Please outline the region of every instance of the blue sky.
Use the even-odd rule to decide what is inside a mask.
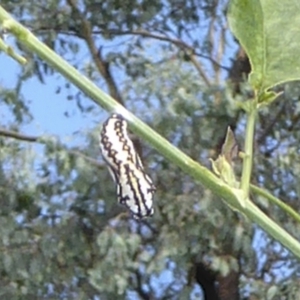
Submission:
[[[69,92],[62,88],[59,94],[55,92],[58,86],[62,84],[61,77],[55,73],[51,76],[45,76],[45,84],[42,83],[34,77],[27,80],[22,87],[22,95],[24,96],[26,103],[30,105],[30,110],[33,116],[33,121],[26,125],[22,126],[22,133],[30,135],[40,135],[45,134],[50,135],[61,136],[72,135],[75,131],[94,125],[98,122],[97,118],[91,119],[94,115],[89,115],[89,119],[83,116],[77,106],[76,101],[72,100],[70,101],[66,100]],[[19,71],[21,67],[18,63],[4,53],[0,53],[0,61],[1,69],[6,71],[1,73],[0,80],[0,87],[9,88],[13,88],[16,84],[16,75]],[[7,117],[2,110],[2,121],[0,126],[6,126]],[[76,91],[78,87],[72,86],[72,91]],[[67,111],[70,117],[66,117],[63,113]],[[99,114],[102,110],[99,106]],[[94,105],[92,101],[89,103]]]

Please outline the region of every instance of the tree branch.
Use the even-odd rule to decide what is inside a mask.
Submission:
[[[220,300],[216,288],[216,274],[210,270],[208,266],[207,266],[203,263],[199,262],[201,263],[196,263],[195,268],[195,278],[196,282],[200,285],[203,291],[204,297],[205,300]]]
[[[175,45],[180,48],[190,51],[193,54],[197,56],[201,57],[210,61],[215,65],[226,70],[230,69],[229,68],[221,65],[215,60],[212,57],[196,52],[194,48],[183,41],[179,39],[168,37],[169,36],[153,33],[143,29],[128,31],[123,31],[112,29],[101,30],[93,31],[93,34],[101,34],[122,35],[136,35],[144,37],[156,39],[161,41],[165,41]]]
[[[14,138],[16,139],[25,141],[30,142],[39,142],[39,137],[26,135],[18,133],[19,132],[10,131],[3,128],[0,128],[0,135],[2,136]]]
[[[138,293],[142,299],[146,300],[150,300],[152,298],[143,290],[142,285],[143,285],[142,281],[142,277],[141,274],[137,271],[138,272],[135,272],[137,282],[137,286],[136,288]]]
[[[230,272],[225,276],[218,275],[217,277],[218,283],[218,290],[219,298],[222,300],[236,300],[240,299],[239,292],[239,272],[238,272],[234,270],[230,270]]]
[[[33,143],[34,142],[42,144],[46,144],[45,140],[41,137],[35,136],[26,135],[13,131],[7,130],[3,128],[0,128],[0,136],[3,136],[16,139],[19,140]],[[81,157],[92,165],[93,165],[99,168],[104,168],[104,165],[100,163],[96,160],[84,154],[79,151],[73,150],[67,150],[65,149],[70,155],[79,156]],[[59,148],[63,149],[63,148],[62,147],[58,145]]]
[[[208,86],[212,85],[203,70],[202,66],[196,58],[196,57],[200,57],[208,60],[212,63],[214,67],[220,68],[227,71],[230,69],[227,67],[222,65],[213,58],[207,55],[196,52],[194,48],[183,41],[178,39],[172,38],[164,35],[152,33],[148,31],[144,30],[123,31],[111,29],[110,30],[104,29],[106,30],[96,30],[91,32],[91,34],[95,34],[126,35],[134,35],[141,36],[147,38],[151,38],[159,40],[168,42],[176,46],[185,51],[185,53],[188,57],[197,70],[200,75]],[[63,31],[58,28],[53,29],[67,35],[75,35],[69,31]],[[39,27],[39,29],[32,30],[34,31],[49,30],[49,28]],[[82,34],[80,37],[83,38]],[[99,66],[97,66],[99,70]]]
[[[80,11],[75,0],[66,0],[71,7],[74,13],[78,18],[81,22],[81,31],[82,37],[86,42],[91,54],[97,68],[100,73],[106,82],[108,86],[109,92],[112,97],[121,104],[124,105],[123,101],[113,77],[112,76],[109,67],[109,63],[103,59],[101,55],[101,51],[97,49],[92,36],[93,34],[90,22],[86,19]]]
[[[161,41],[165,41],[177,46],[178,47],[183,50],[197,70],[200,75],[207,86],[210,86],[211,84],[203,69],[201,63],[195,57],[198,56],[209,60],[215,65],[219,67],[225,68],[227,67],[223,67],[211,57],[197,53],[193,47],[181,40],[172,38],[165,35],[158,34],[152,33],[148,31],[140,29],[141,30],[126,31],[112,30],[94,31],[93,34],[106,34],[108,33],[114,35],[136,35],[144,37],[156,39]]]

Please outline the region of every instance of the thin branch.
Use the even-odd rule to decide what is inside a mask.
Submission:
[[[25,141],[30,142],[39,142],[39,137],[26,135],[18,133],[19,132],[10,131],[3,128],[0,128],[0,135],[2,136],[14,138],[16,139]]]
[[[150,300],[151,298],[143,289],[142,277],[140,273],[138,272],[139,271],[135,272],[137,282],[137,286],[136,288],[137,292],[140,296],[142,299],[146,300]]]
[[[263,197],[272,203],[278,206],[284,211],[291,217],[299,223],[300,223],[300,216],[292,207],[288,205],[283,201],[282,201],[271,194],[267,191],[263,189],[251,184],[250,187],[252,192]]]
[[[91,32],[94,35],[98,34],[122,35],[134,35],[141,36],[147,38],[152,38],[157,40],[164,41],[168,42],[178,47],[183,50],[188,51],[187,55],[189,56],[192,55],[206,59],[210,61],[215,67],[223,69],[227,71],[230,69],[227,67],[222,65],[213,58],[207,55],[202,54],[198,52],[191,46],[179,39],[172,38],[165,35],[153,33],[145,30],[139,29],[141,30],[124,31],[112,29],[106,29],[104,30],[95,30]],[[67,35],[74,35],[78,36],[78,33],[73,33],[71,28],[71,31],[62,30],[59,28],[51,28],[51,30],[59,31],[61,33]],[[50,28],[44,27],[40,27],[36,29],[32,29],[33,32],[37,32],[50,30]],[[193,59],[190,60],[194,63]],[[82,35],[79,36],[82,38]],[[195,66],[198,69],[199,68]]]
[[[12,58],[22,65],[25,65],[27,62],[26,58],[20,55],[14,51],[12,47],[7,45],[4,41],[1,31],[0,32],[0,51],[2,51],[4,52]]]
[[[93,34],[108,34],[106,33],[113,35],[135,35],[156,39],[161,41],[165,41],[175,45],[181,48],[188,50],[194,54],[203,58],[210,60],[213,64],[217,64],[219,65],[214,59],[210,57],[196,52],[193,47],[189,45],[183,41],[179,39],[172,38],[165,35],[153,33],[146,30],[140,29],[141,30],[123,31],[111,29],[109,30],[102,30],[94,31]],[[228,67],[224,67],[222,68],[226,68]]]
[[[101,53],[101,47],[98,51],[93,39],[93,35],[91,25],[80,11],[77,6],[77,1],[73,0],[66,0],[71,7],[73,11],[78,18],[81,22],[81,31],[82,37],[86,42],[91,54],[97,68],[102,76],[106,82],[111,96],[117,101],[121,104],[123,104],[123,101],[113,77],[112,76],[109,67],[109,63],[102,58]]]
[[[33,136],[23,134],[13,131],[8,130],[3,128],[0,128],[0,136],[3,136],[16,139],[19,140],[33,143],[34,142],[42,144],[46,144],[45,139],[44,141],[43,137]],[[81,157],[92,165],[93,165],[99,168],[104,168],[104,165],[100,163],[96,160],[84,154],[79,151],[73,150],[66,150],[70,155],[79,156]]]
[[[195,67],[206,84],[206,85],[210,86],[211,84],[205,73],[202,68],[200,62],[196,60],[195,56],[195,52],[194,48],[190,46],[181,40],[168,37],[168,36],[156,34],[145,30],[126,31],[110,30],[105,33],[110,33],[116,35],[137,35],[141,36],[155,39],[168,42],[175,45],[180,48],[184,50],[186,54],[194,65]],[[98,31],[98,33],[104,33],[106,32],[104,31]]]
[[[198,60],[197,60],[195,55],[194,54],[185,52],[188,56],[190,60],[193,64],[202,78],[206,84],[207,86],[211,86],[211,84],[202,67],[202,66]]]
[[[216,60],[219,62],[221,62],[223,58],[225,49],[224,45],[225,43],[225,33],[223,28],[219,34],[219,39],[218,48],[216,56]],[[221,75],[220,68],[216,66],[215,66],[216,80],[216,82],[220,82]]]

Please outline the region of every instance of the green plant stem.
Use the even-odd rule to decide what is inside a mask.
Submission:
[[[47,62],[51,66],[62,74],[89,96],[97,103],[109,111],[117,111],[123,113],[130,122],[132,130],[147,141],[167,159],[179,167],[197,181],[201,182],[205,187],[210,189],[214,194],[226,200],[224,201],[233,207],[239,207],[240,199],[237,199],[238,195],[235,190],[226,184],[206,168],[194,161],[137,118],[109,96],[103,92],[94,84],[50,49],[20,24],[12,19],[8,13],[0,6],[0,23],[13,33],[20,42]],[[296,256],[300,259],[300,243],[287,232],[269,218],[251,202],[247,200],[247,205],[241,211],[250,219],[255,222],[274,238],[280,242]],[[244,162],[248,166],[248,170],[251,171],[252,155],[252,148],[250,152],[250,162]],[[245,180],[250,177],[250,172],[247,178],[244,174]],[[254,122],[255,116],[254,116],[252,122]]]
[[[268,200],[274,204],[278,206],[283,210],[290,216],[300,223],[300,216],[293,208],[286,204],[281,200],[277,198],[271,194],[267,191],[263,189],[251,184],[250,187],[253,192],[263,197]]]
[[[284,236],[287,232],[280,226],[272,220],[265,215],[254,203],[249,201],[245,209],[245,215],[248,217],[262,228],[267,232],[276,240],[280,242],[284,245],[283,242]],[[297,242],[297,246],[293,241],[292,243],[292,240],[296,241],[289,233],[289,238],[284,242],[288,242],[288,247],[285,243],[286,248],[290,250],[291,252],[295,254],[296,257],[300,258],[300,254],[298,246],[299,244],[298,240]]]
[[[255,124],[257,112],[255,101],[256,100],[249,100],[252,101],[249,106],[249,110],[247,111],[248,115],[246,129],[245,145],[244,149],[245,151],[243,161],[243,168],[241,180],[241,188],[244,192],[245,198],[249,197],[249,192],[251,176],[252,172],[253,156],[253,145],[255,128]]]
[[[14,52],[12,48],[10,46],[6,45],[2,38],[0,36],[0,50],[1,50],[7,54],[19,63],[23,65],[27,63],[27,60],[23,57]]]

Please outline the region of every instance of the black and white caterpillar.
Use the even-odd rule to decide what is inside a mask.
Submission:
[[[128,207],[132,214],[137,220],[152,215],[154,211],[153,208],[153,195],[156,189],[150,178],[145,172],[140,158],[134,147],[134,146],[127,133],[127,122],[120,114],[113,114],[104,122],[100,136],[100,150],[107,165],[113,179],[117,187],[118,202]]]

